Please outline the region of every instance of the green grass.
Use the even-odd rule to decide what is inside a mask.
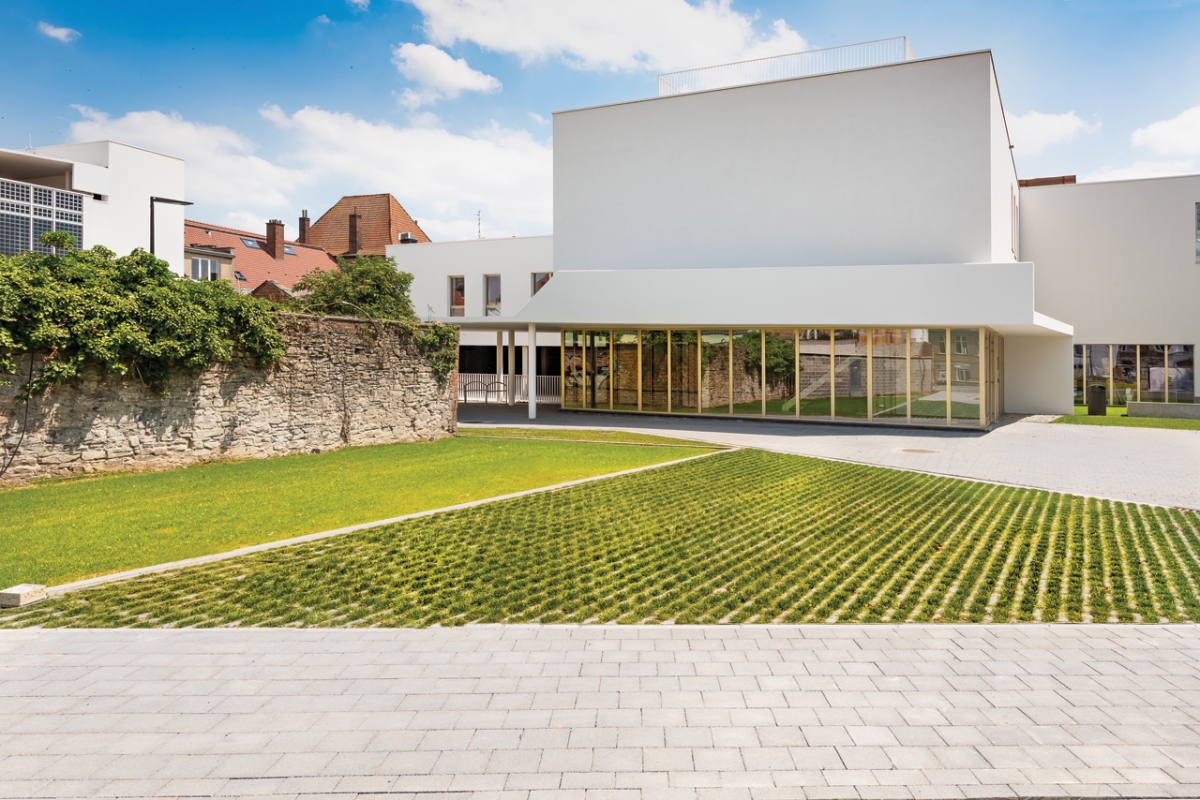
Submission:
[[[740,450],[568,489],[535,495],[80,592],[0,615],[0,626],[419,626],[481,622],[700,622],[1111,621],[1200,621],[1200,514],[750,450]]]
[[[98,574],[183,559],[294,536],[426,510],[694,455],[699,449],[571,442],[458,438],[426,443],[356,447],[321,454],[217,463],[166,472],[117,475],[60,481],[0,492],[0,588],[24,582],[56,584]]]
[[[1108,407],[1106,416],[1088,416],[1086,407],[1076,406],[1074,415],[1059,417],[1054,423],[1115,427],[1170,429],[1175,430],[1200,430],[1200,420],[1184,419],[1166,419],[1124,416],[1127,410],[1123,407]]]
[[[458,435],[464,438],[495,438],[548,439],[558,440],[639,444],[676,445],[714,449],[725,449],[724,445],[712,445],[697,441],[616,430],[539,428],[480,428],[459,426]]]

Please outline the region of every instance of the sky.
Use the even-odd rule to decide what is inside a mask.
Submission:
[[[990,0],[812,0],[180,0],[148,2],[4,0],[0,13],[0,147],[14,149],[107,138],[186,158],[188,218],[258,230],[268,218],[283,218],[292,236],[302,208],[315,219],[343,195],[388,192],[396,196],[434,241],[552,233],[552,115],[555,111],[653,97],[662,72],[904,35],[919,58],[986,49],[993,53],[1020,177],[1076,174],[1082,182],[1200,171],[1200,0]]]

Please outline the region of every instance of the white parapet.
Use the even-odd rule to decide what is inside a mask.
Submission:
[[[42,585],[30,584],[20,584],[0,591],[0,608],[14,608],[26,606],[45,600],[47,596],[46,587]]]

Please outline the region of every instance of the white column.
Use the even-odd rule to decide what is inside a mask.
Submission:
[[[503,331],[498,330],[496,333],[496,369],[495,373],[497,381],[501,380],[503,373]]]
[[[528,418],[532,420],[537,418],[537,371],[536,360],[537,356],[536,343],[536,326],[533,322],[528,325],[528,345],[526,351],[525,370],[528,382]]]
[[[516,388],[515,381],[515,329],[508,331],[508,382],[507,401],[510,406],[515,403]]]

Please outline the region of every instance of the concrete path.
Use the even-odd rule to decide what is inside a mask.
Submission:
[[[804,455],[1047,489],[1075,494],[1194,509],[1200,509],[1200,431],[1096,427],[1027,421],[1010,422],[985,433],[766,422],[755,420],[722,420],[550,411],[533,424],[564,427],[596,427],[643,431]],[[524,406],[460,405],[459,421],[463,423],[528,425]]]
[[[398,795],[420,797],[604,800],[610,798],[856,798],[1065,796],[1200,797],[1200,628],[1193,626],[493,626],[423,630],[65,630],[0,632],[0,798]]]

